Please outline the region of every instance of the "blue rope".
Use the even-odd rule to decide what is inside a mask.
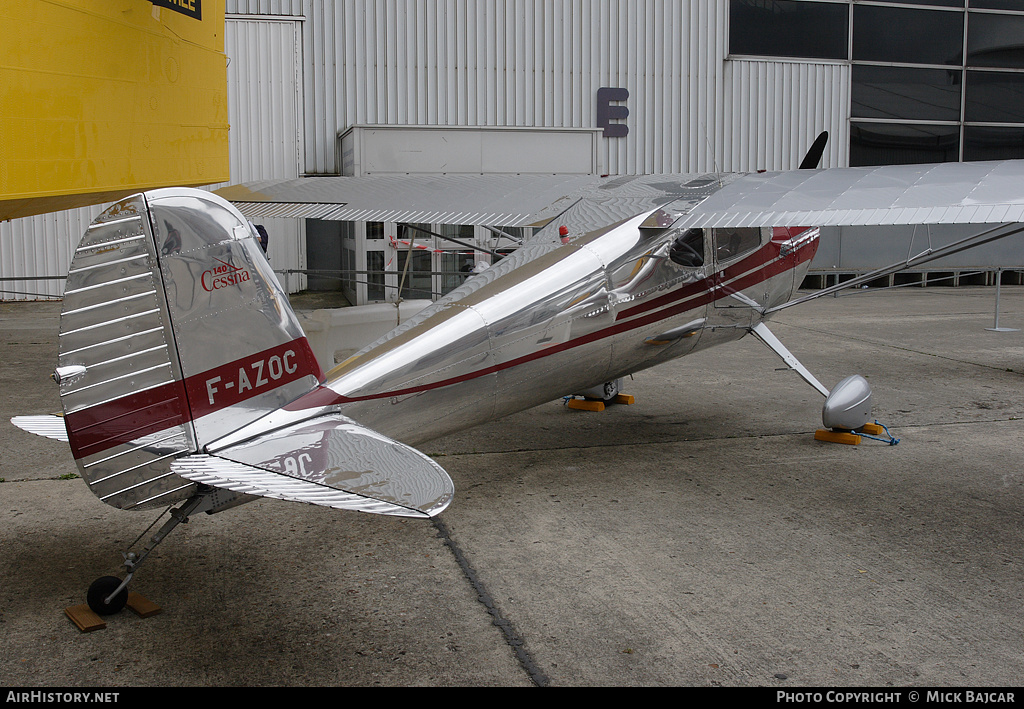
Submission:
[[[874,440],[888,443],[890,446],[894,446],[899,443],[899,439],[893,437],[886,426],[875,420],[874,424],[881,426],[885,432],[887,436],[889,436],[888,440],[863,433],[858,433],[858,435]]]

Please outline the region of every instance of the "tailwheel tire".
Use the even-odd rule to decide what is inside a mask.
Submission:
[[[128,593],[127,586],[119,592],[107,603],[106,599],[122,583],[122,579],[111,576],[106,576],[98,579],[91,584],[87,596],[87,603],[92,610],[99,615],[111,615],[117,613],[123,609],[127,603]]]

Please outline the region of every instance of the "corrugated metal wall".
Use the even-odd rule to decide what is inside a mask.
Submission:
[[[354,125],[469,125],[551,127],[595,127],[597,88],[619,87],[628,89],[628,136],[600,139],[601,163],[607,172],[620,174],[792,168],[820,129],[833,132],[825,166],[846,165],[849,68],[840,64],[727,60],[727,2],[710,0],[227,0],[226,48],[235,66],[230,66],[232,181],[336,172],[336,135]],[[0,224],[0,275],[64,275],[74,245],[98,209],[88,209]],[[300,227],[281,225],[271,253],[275,269],[298,268],[303,261]],[[61,284],[39,282],[16,290],[57,294]],[[301,155],[292,171],[292,150]]]
[[[0,278],[42,278],[46,280],[0,280],[0,300],[31,300],[60,297],[63,293],[64,279],[69,269],[72,253],[92,219],[104,209],[101,205],[24,218],[0,223]]]
[[[727,3],[710,0],[673,1],[627,0],[381,0],[371,3],[354,0],[306,0],[305,13],[306,172],[319,174],[336,172],[333,142],[338,131],[354,125],[380,124],[594,127],[597,89],[604,86],[628,88],[629,136],[604,140],[604,167],[612,173],[699,171],[712,168],[722,148],[721,103]]]
[[[228,57],[228,105],[231,128],[231,176],[232,182],[297,177],[301,171],[302,138],[301,71],[301,23],[290,20],[231,20],[226,21],[225,50]]]
[[[266,179],[298,178],[302,171],[302,55],[301,48],[302,22],[289,17],[237,19],[228,17],[225,33],[225,52],[228,58],[228,107],[230,124],[231,178],[234,183]],[[272,266],[279,272],[306,268],[304,221],[291,219],[263,219],[262,223],[271,235],[269,253]],[[305,288],[305,276],[293,275],[286,278],[285,287],[292,292]],[[275,6],[281,3],[261,3]]]
[[[794,168],[818,131],[829,130],[833,137],[824,165],[846,164],[849,103],[849,67],[845,64],[786,61],[727,61],[727,3],[708,0],[483,0],[412,1],[306,0],[306,172],[317,174],[337,172],[332,144],[337,132],[354,125],[476,125],[574,127],[595,126],[596,90],[604,85],[628,89],[628,136],[604,139],[602,161],[609,172],[621,174]]]
[[[797,168],[815,136],[823,130],[829,131],[830,137],[822,163],[823,167],[848,165],[850,70],[849,64],[737,60],[725,62],[726,83],[724,120],[726,137],[721,168],[725,171],[778,170]]]
[[[284,16],[302,16],[304,0],[226,0],[225,5],[226,15],[261,15]]]

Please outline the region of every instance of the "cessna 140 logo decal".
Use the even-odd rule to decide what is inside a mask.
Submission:
[[[250,274],[248,270],[234,266],[220,259],[214,259],[222,264],[204,272],[201,277],[201,284],[204,289],[209,292],[230,286],[237,285],[250,280]]]

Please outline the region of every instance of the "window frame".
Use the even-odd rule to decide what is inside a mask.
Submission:
[[[1003,66],[997,61],[973,62],[967,50],[978,38],[972,34],[971,20],[983,17],[985,24],[991,24],[990,16],[1013,17],[1015,22],[1024,23],[1024,9],[1002,0],[916,0],[783,0],[787,3],[821,3],[847,6],[847,52],[843,59],[793,56],[787,53],[769,54],[753,54],[733,52],[733,1],[727,13],[727,60],[765,60],[790,62],[837,63],[850,66],[850,105],[846,119],[849,130],[850,165],[880,164],[876,162],[858,162],[854,156],[855,127],[871,124],[918,126],[927,131],[941,131],[945,127],[955,127],[958,141],[956,155],[957,161],[963,161],[975,150],[967,144],[969,135],[989,127],[995,136],[1001,128],[1008,137],[1017,129],[1024,130],[1024,111],[1018,116],[1008,115],[1006,120],[987,120],[997,116],[981,116],[986,120],[970,120],[971,110],[969,98],[972,77],[976,79],[983,72],[1006,74],[1024,73],[1024,59],[1006,62],[1017,66]],[[857,15],[876,12],[875,8],[893,10],[893,17],[900,15],[906,19],[908,11],[935,13],[955,13],[961,17],[961,44],[959,64],[943,63],[929,63],[934,57],[913,61],[914,57],[898,57],[907,61],[894,61],[855,58],[854,40],[857,29]],[[871,67],[953,71],[959,74],[959,111],[957,117],[885,116],[855,115],[854,96],[854,75],[857,67]],[[1023,148],[1011,140],[1006,157],[1013,156]],[[978,1],[991,7],[977,7]],[[908,143],[907,150],[912,151],[914,147]]]

